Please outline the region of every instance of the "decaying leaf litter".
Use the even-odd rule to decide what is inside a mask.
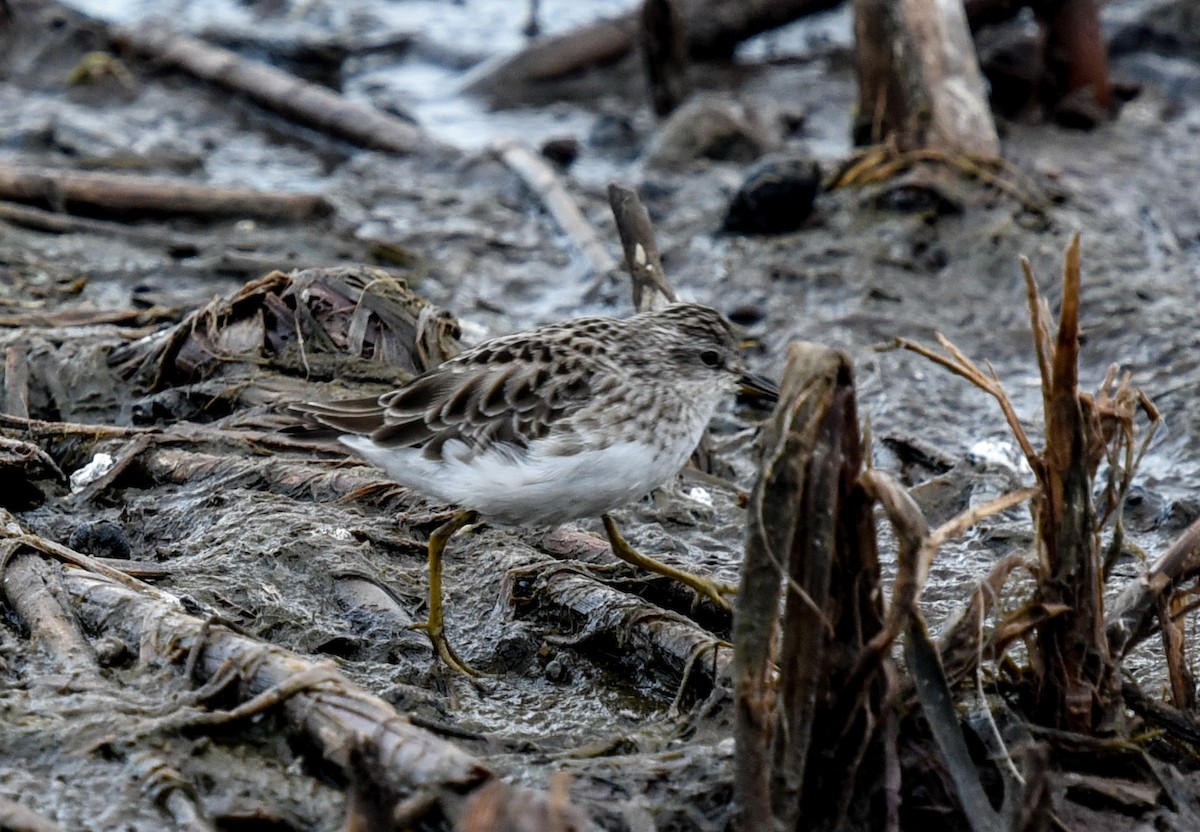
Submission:
[[[627,310],[625,285],[594,281],[518,178],[485,153],[429,161],[362,152],[311,132],[300,135],[244,101],[136,63],[132,95],[117,73],[65,92],[60,80],[95,46],[68,13],[59,24],[42,17],[10,51],[8,95],[28,96],[10,135],[35,135],[35,162],[114,166],[129,158],[149,173],[194,172],[255,182],[326,193],[335,213],[299,226],[285,222],[93,217],[13,211],[0,242],[11,279],[5,312],[6,412],[59,422],[130,426],[114,429],[5,421],[16,441],[4,465],[37,478],[15,522],[50,541],[127,539],[133,559],[170,570],[152,585],[185,598],[196,628],[212,613],[248,635],[313,658],[334,657],[341,672],[433,733],[436,760],[466,752],[512,780],[545,789],[554,770],[572,774],[571,799],[607,826],[711,826],[726,823],[733,774],[728,705],[707,693],[728,625],[666,586],[604,586],[579,575],[572,559],[607,561],[595,529],[481,531],[460,541],[450,559],[451,619],[465,648],[506,671],[479,691],[435,672],[424,640],[407,629],[423,598],[423,536],[446,516],[342,457],[285,447],[272,404],[341,391],[324,347],[375,347],[420,322],[423,306],[394,285],[385,316],[357,316],[344,299],[375,279],[369,270],[321,275],[327,287],[299,305],[274,269],[388,266],[422,296],[459,317],[470,339],[572,314]],[[1126,534],[1143,551],[1160,553],[1195,516],[1194,339],[1196,211],[1183,184],[1197,163],[1187,151],[1196,102],[1149,88],[1110,126],[1086,134],[1013,124],[1005,155],[1054,199],[1038,214],[1018,200],[970,185],[937,194],[939,211],[911,210],[885,185],[822,194],[817,222],[787,238],[728,238],[715,234],[738,164],[696,162],[687,174],[635,169],[675,286],[732,314],[760,344],[759,369],[779,371],[792,336],[849,346],[879,468],[899,471],[933,521],[1026,484],[990,401],[918,360],[867,350],[898,335],[928,341],[934,328],[994,366],[1030,429],[1040,406],[1017,254],[1029,254],[1042,276],[1052,274],[1072,229],[1084,230],[1082,387],[1095,387],[1114,360],[1129,368],[1163,413],[1169,433],[1147,456]],[[85,614],[83,637],[37,632],[30,652],[24,629],[5,629],[6,793],[70,826],[203,827],[189,812],[229,825],[263,817],[292,828],[339,828],[345,807],[334,760],[322,764],[319,743],[285,727],[281,710],[215,727],[200,715],[236,705],[232,687],[206,686],[199,696],[178,669],[219,655],[181,653],[162,637],[163,659],[140,658]],[[692,498],[684,487],[626,510],[624,520],[637,544],[735,579],[746,525],[735,491],[701,483],[714,505]],[[845,149],[852,87],[831,44],[801,67],[763,63],[739,83],[748,101],[785,101],[804,112],[808,141]],[[932,624],[957,610],[995,561],[1030,545],[1029,515],[1014,509],[940,554],[922,604]],[[568,191],[614,260],[619,250],[604,191],[616,153],[595,150],[605,176],[581,169]],[[724,476],[748,490],[755,464],[749,423],[726,413],[713,431]],[[415,817],[431,804],[462,818],[447,785],[488,776],[469,766],[413,790]],[[101,450],[115,457],[115,475],[72,498],[59,474],[77,471]],[[604,100],[608,112],[631,113],[642,98],[634,74],[614,70],[600,83],[624,93]],[[424,361],[453,346],[450,319],[425,315]],[[191,126],[148,150],[110,127],[126,123],[139,138],[164,121]],[[59,590],[48,570],[49,622],[70,620],[73,574]],[[335,327],[297,349],[276,351],[280,332],[313,332],[321,314]],[[341,684],[327,667],[315,667],[291,704]],[[393,385],[395,371],[368,362],[353,391]],[[159,329],[194,312],[177,344]],[[1138,567],[1123,557],[1115,575],[1128,581]],[[634,117],[630,141],[644,141],[650,131]],[[245,307],[225,301],[251,280]],[[1046,279],[1040,288],[1057,305],[1058,283]],[[34,560],[26,547],[10,553],[14,565]]]

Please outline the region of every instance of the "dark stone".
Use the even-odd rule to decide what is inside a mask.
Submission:
[[[798,229],[812,213],[815,199],[820,188],[821,172],[817,162],[805,156],[777,156],[765,159],[751,169],[730,204],[723,226],[724,230],[732,233],[769,234],[784,233]]]
[[[541,146],[541,155],[563,168],[567,168],[575,162],[580,152],[580,141],[574,137],[559,137],[549,139]]]
[[[119,559],[130,559],[131,549],[127,536],[121,527],[112,521],[101,520],[81,524],[75,528],[70,537],[68,545],[76,551],[96,557]]]

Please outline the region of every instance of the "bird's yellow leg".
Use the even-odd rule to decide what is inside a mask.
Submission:
[[[737,592],[736,586],[719,582],[683,571],[639,553],[623,538],[611,517],[605,513],[601,518],[614,555],[626,562],[651,572],[670,578],[687,586],[711,600],[722,609],[731,610],[730,604],[723,596]]]
[[[481,676],[480,672],[467,665],[456,653],[445,638],[442,584],[443,551],[450,538],[461,529],[477,519],[477,513],[472,511],[461,511],[431,534],[428,545],[428,620],[413,627],[425,630],[443,662],[453,670],[472,677]]]

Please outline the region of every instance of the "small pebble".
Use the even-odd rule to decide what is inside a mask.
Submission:
[[[556,657],[547,663],[544,670],[545,677],[550,681],[557,684],[565,683],[569,677],[569,672],[565,664]]]

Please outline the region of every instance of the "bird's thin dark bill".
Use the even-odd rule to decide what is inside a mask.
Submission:
[[[754,395],[772,402],[778,401],[780,391],[776,383],[762,376],[747,373],[740,377],[741,393]]]

